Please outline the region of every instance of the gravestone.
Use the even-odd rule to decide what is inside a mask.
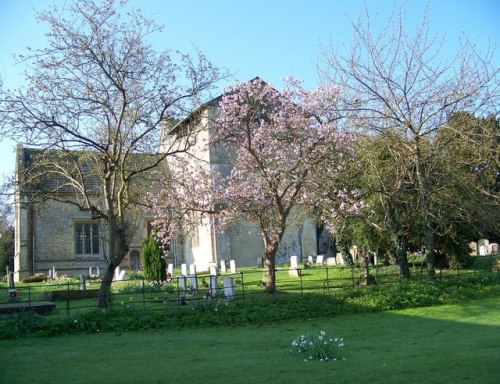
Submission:
[[[190,264],[190,275],[196,275],[196,265],[194,264]]]
[[[187,276],[187,264],[183,263],[181,265],[181,275],[183,276]]]
[[[316,258],[316,264],[319,265],[323,265],[324,257],[324,255],[318,255]]]
[[[86,289],[86,286],[85,275],[80,275],[79,278],[80,282],[79,289],[83,291],[87,290]]]
[[[212,298],[216,297],[217,291],[217,276],[215,275],[210,275],[209,278],[209,287],[208,294],[210,298]]]
[[[91,278],[95,278],[99,276],[100,274],[99,267],[95,266],[97,267],[89,267],[89,275]]]
[[[484,256],[488,254],[489,242],[487,239],[480,239],[478,242],[479,255]]]
[[[474,255],[475,256],[479,254],[478,251],[478,244],[475,242],[470,242],[469,245],[470,255]]]
[[[168,264],[167,269],[167,280],[171,280],[173,277],[173,271],[174,267],[172,263]]]
[[[118,265],[115,270],[114,277],[115,281],[120,281],[124,280],[126,271],[122,271]]]
[[[226,264],[225,260],[220,260],[220,267],[221,273],[224,273],[225,275],[226,271]]]
[[[499,253],[499,244],[495,243],[491,243],[489,246],[489,254],[494,255],[500,254]]]
[[[290,265],[289,272],[289,276],[297,277],[299,276],[298,263],[297,256],[291,256],[290,259]]]
[[[190,274],[189,279],[190,288],[190,292],[193,293],[198,291],[198,282],[196,274]]]
[[[223,283],[224,285],[224,294],[227,299],[233,299],[235,295],[234,290],[234,284],[233,277],[229,276],[225,276],[224,279]]]
[[[235,260],[230,260],[230,273],[235,274],[236,272],[236,265]]]
[[[314,263],[314,259],[312,255],[311,255],[309,256],[308,257],[308,263],[312,264]]]
[[[180,275],[178,276],[177,277],[177,281],[178,289],[180,292],[184,292],[186,289],[186,276],[184,275]]]
[[[215,266],[211,266],[210,268],[210,272],[209,270],[211,276],[216,276],[217,274],[217,270]]]
[[[336,264],[336,259],[333,257],[328,257],[326,260],[326,264],[329,266],[335,266]]]

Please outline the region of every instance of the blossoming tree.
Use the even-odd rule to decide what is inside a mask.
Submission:
[[[351,134],[339,131],[336,115],[331,107],[336,101],[338,88],[320,88],[313,91],[305,91],[295,79],[287,79],[285,89],[279,92],[258,78],[250,82],[238,84],[228,89],[220,102],[214,129],[208,144],[228,155],[232,166],[231,172],[224,177],[209,172],[201,178],[199,174],[188,183],[186,176],[190,172],[183,172],[182,182],[170,180],[178,186],[163,189],[163,210],[159,209],[160,216],[169,216],[167,210],[176,204],[178,214],[187,216],[187,211],[207,212],[216,214],[221,227],[226,228],[243,220],[256,225],[263,240],[266,271],[263,281],[268,292],[275,292],[275,279],[276,255],[285,230],[302,221],[312,210],[313,206],[323,204],[331,206],[331,198],[344,202],[336,205],[352,207],[341,185],[334,186],[338,193],[328,194],[321,190],[322,180],[331,179],[350,157],[353,138]],[[175,203],[169,205],[166,201],[175,195]]]

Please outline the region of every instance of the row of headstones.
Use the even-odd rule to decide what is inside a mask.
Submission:
[[[188,291],[193,294],[198,291],[198,279],[197,275],[190,275],[188,276],[180,275],[176,277],[177,281],[178,290],[182,293]],[[232,276],[223,276],[223,287],[224,297],[230,299],[234,298],[235,294],[234,280]],[[218,285],[218,275],[209,275],[208,290],[206,296],[210,298],[215,298],[219,290]],[[187,286],[187,282],[189,282],[189,291]]]
[[[298,261],[298,256],[290,256],[290,261],[289,276],[299,276]],[[324,255],[318,255],[314,260],[314,256],[310,255],[307,259],[309,264],[324,265],[325,263]],[[326,266],[337,266],[337,258],[333,257],[328,257],[326,260]],[[377,255],[374,255],[374,265],[378,265]],[[340,258],[342,264],[342,258]]]
[[[176,277],[178,288],[181,292],[187,291],[187,284],[189,281],[189,291],[192,293],[197,292],[199,288],[198,283],[198,278],[196,272],[196,265],[192,263],[189,267],[189,276],[187,273],[187,264],[183,263],[181,266],[181,273]],[[217,282],[218,278],[216,265],[212,264],[209,268],[209,277],[207,297],[214,298],[217,294],[218,287]],[[225,276],[223,280],[223,286],[224,296],[227,298],[232,298],[235,296],[234,289],[234,279],[230,276]],[[236,265],[235,260],[230,260],[229,265],[230,263],[229,269],[231,274],[236,274]],[[221,260],[219,265],[221,273],[227,273],[226,260]],[[169,264],[167,267],[167,273],[169,278],[173,278],[174,268],[173,264]]]
[[[232,275],[236,273],[236,264],[235,260],[230,260],[229,265],[229,271]],[[217,275],[217,268],[215,263],[211,263],[209,266],[209,275]],[[174,273],[174,264],[168,264],[167,269],[167,277],[172,278]],[[225,274],[227,271],[226,261],[221,259],[220,264],[220,272]],[[183,263],[181,266],[181,271],[180,275],[188,277],[187,268],[187,264]],[[196,275],[196,264],[190,264],[189,269],[189,275]]]
[[[479,256],[494,255],[499,254],[499,244],[495,243],[490,243],[488,239],[481,239],[477,242],[478,243],[474,242],[469,243],[470,251],[471,255],[481,255]]]

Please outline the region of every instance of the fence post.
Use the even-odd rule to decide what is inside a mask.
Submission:
[[[300,290],[302,296],[303,293],[303,285],[302,276],[301,269],[297,269],[299,275],[300,281]]]
[[[326,289],[328,293],[329,290],[329,269],[327,265],[326,270]]]
[[[242,293],[243,299],[245,298],[245,294],[244,281],[244,275],[243,271],[240,271],[241,279],[242,289]]]
[[[354,266],[351,267],[352,283],[352,288],[355,288],[355,284],[354,273]]]
[[[145,286],[144,279],[142,279],[142,292],[143,306],[143,310],[145,310],[145,304],[146,306],[145,297]]]
[[[70,301],[69,286],[70,284],[68,280],[67,285],[67,298],[66,302],[67,316],[70,316]]]

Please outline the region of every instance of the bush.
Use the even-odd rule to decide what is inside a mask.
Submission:
[[[23,283],[31,283],[42,282],[46,282],[48,278],[47,275],[46,275],[42,273],[38,273],[32,276],[28,277],[27,277],[22,280]]]
[[[155,239],[153,235],[151,235],[143,241],[142,246],[142,260],[144,271],[144,277],[148,280],[158,282],[166,281],[166,264],[165,260],[162,256],[161,248],[158,243]]]

